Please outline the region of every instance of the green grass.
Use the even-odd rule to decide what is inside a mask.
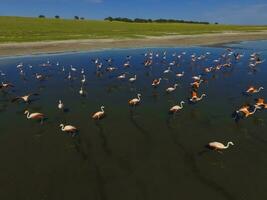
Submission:
[[[9,42],[41,41],[56,40],[79,39],[108,38],[137,38],[147,36],[156,36],[180,34],[198,34],[231,31],[252,31],[267,30],[267,26],[245,26],[223,25],[214,25],[192,24],[182,24],[168,23],[164,24],[154,23],[136,23],[114,22],[90,20],[79,21],[77,20],[55,19],[42,19],[36,18],[14,17],[0,17],[0,43]]]

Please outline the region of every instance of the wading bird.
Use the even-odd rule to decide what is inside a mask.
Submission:
[[[173,114],[176,113],[182,109],[183,109],[183,104],[186,102],[182,101],[181,100],[180,105],[176,105],[170,108],[169,111],[169,112]]]
[[[103,118],[105,116],[104,107],[105,106],[101,106],[101,111],[99,111],[93,114],[92,117],[94,120],[98,120]]]
[[[64,105],[62,101],[60,100],[59,99],[58,105],[58,109],[62,110],[63,108],[64,110]]]
[[[168,67],[167,70],[166,70],[162,73],[166,74],[171,72],[171,67]]]
[[[23,96],[21,96],[17,97],[13,99],[12,98],[12,102],[19,101],[17,100],[22,100],[26,103],[29,103],[30,101],[30,97],[34,95],[35,96],[40,95],[36,93],[31,93]]]
[[[39,80],[44,80],[45,78],[45,76],[41,74],[36,73],[35,76],[36,79]]]
[[[121,80],[126,78],[126,74],[125,73],[123,74],[118,76],[117,79]]]
[[[27,109],[24,113],[27,117],[27,119],[32,119],[41,120],[41,122],[42,124],[45,116],[45,115],[41,113],[31,113],[31,115]]]
[[[210,144],[209,142],[207,146],[209,149],[216,150],[222,150],[227,149],[231,146],[229,145],[234,145],[233,142],[228,142],[226,146],[223,144],[219,142],[210,142]]]
[[[251,112],[249,111],[250,107],[249,105],[244,105],[246,106],[242,106],[239,110],[236,111],[237,114],[242,113],[244,114],[246,118],[250,116],[251,115],[253,115],[256,111],[256,110],[260,108],[255,107],[253,111]]]
[[[256,101],[255,107],[256,107],[260,109],[264,108],[267,109],[267,103],[264,102],[266,101],[262,98],[260,98],[256,99]]]
[[[128,101],[128,104],[131,106],[135,106],[139,104],[141,100],[140,96],[141,98],[141,94],[137,94],[137,98],[132,99]]]
[[[135,76],[130,78],[129,81],[130,82],[132,83],[136,81],[137,79],[137,75],[135,75]]]
[[[202,80],[198,81],[196,81],[190,84],[194,89],[198,89],[200,86],[200,84],[204,81]]]
[[[157,87],[160,83],[161,82],[161,78],[157,79],[154,79],[152,83],[152,85],[153,87]]]
[[[72,70],[70,71],[76,72],[78,70],[71,65],[70,69]]]
[[[192,102],[196,102],[202,100],[202,98],[206,96],[206,94],[202,94],[199,98],[197,95],[197,92],[193,91],[192,90],[191,98],[189,100]]]
[[[78,132],[78,129],[75,127],[71,125],[67,125],[61,124],[59,126],[63,132],[71,133],[74,134]]]
[[[83,84],[86,82],[86,78],[84,74],[83,77],[81,81],[82,85]]]
[[[176,77],[180,77],[179,78],[184,76],[184,71],[182,73],[178,73],[177,72]]]
[[[83,87],[81,87],[79,91],[79,94],[83,96],[85,95],[85,93],[83,89]]]
[[[166,91],[168,93],[170,93],[174,91],[175,89],[176,91],[176,87],[177,89],[178,84],[174,84],[174,86],[172,87],[167,88]]]
[[[0,89],[7,89],[11,87],[14,87],[14,85],[10,83],[6,83],[2,82],[0,85]]]
[[[202,76],[200,75],[196,76],[193,76],[192,79],[196,81],[200,81]]]
[[[250,94],[257,93],[264,89],[263,87],[259,87],[258,89],[253,86],[250,86],[246,91],[247,94]]]

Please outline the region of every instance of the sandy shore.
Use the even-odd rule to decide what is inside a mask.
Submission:
[[[267,31],[261,31],[257,32],[238,32],[216,33],[211,34],[191,35],[178,35],[172,36],[152,37],[148,37],[140,39],[97,39],[75,40],[56,41],[36,42],[12,43],[8,43],[0,44],[0,57],[6,56],[25,55],[35,54],[50,53],[69,52],[78,51],[97,50],[111,48],[143,47],[169,47],[180,46],[201,45],[199,46],[208,45],[217,45],[226,43],[243,41],[248,40],[262,40],[267,39]]]

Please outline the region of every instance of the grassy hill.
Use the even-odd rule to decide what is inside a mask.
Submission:
[[[78,20],[56,19],[43,19],[37,18],[15,17],[0,17],[0,43],[9,42],[41,41],[56,40],[79,39],[108,38],[134,38],[148,36],[156,36],[182,34],[198,34],[231,31],[252,31],[267,30],[267,26],[245,26],[223,25],[217,25],[213,24],[209,25],[199,24],[159,23],[136,23],[116,22],[89,20]]]

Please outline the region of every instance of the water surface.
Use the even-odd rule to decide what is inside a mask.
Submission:
[[[203,76],[207,81],[201,86],[199,93],[206,93],[207,97],[195,105],[187,104],[193,75],[203,74],[204,67],[213,66],[213,61],[226,52],[225,48],[210,48],[202,47],[180,48],[127,49],[92,52],[17,57],[0,59],[0,69],[7,75],[1,77],[1,81],[10,81],[16,86],[7,92],[0,92],[0,120],[1,124],[0,139],[0,199],[78,199],[113,200],[210,199],[227,199],[231,200],[258,199],[266,199],[267,161],[267,111],[258,111],[254,116],[236,123],[231,114],[244,103],[254,103],[254,98],[261,97],[267,98],[266,90],[252,96],[245,96],[241,93],[250,85],[267,87],[267,72],[266,63],[257,66],[257,70],[252,70],[248,67],[250,54],[255,51],[260,53],[262,58],[267,58],[267,41],[247,42],[227,46],[245,55],[240,61],[231,60],[233,67]],[[171,63],[174,58],[172,54],[186,52],[177,66],[172,67],[173,73],[162,75],[166,67],[161,58],[155,60],[151,69],[143,66],[144,54],[149,51],[159,52],[162,58],[163,51],[167,52],[166,62]],[[226,142],[233,141],[235,145],[222,153],[206,150],[205,145],[212,141]],[[37,122],[25,119],[24,109],[44,113],[47,117],[43,125]],[[11,103],[13,97],[34,91],[41,95],[33,97],[31,104]],[[79,128],[79,135],[73,137],[62,132],[59,127],[60,123],[72,124]],[[168,115],[168,109],[182,100],[186,101],[185,108],[175,116]],[[87,81],[85,87],[87,94],[84,98],[78,94],[81,84],[81,76],[80,71],[84,67]],[[106,118],[97,122],[91,119],[92,113],[99,110],[101,105],[105,106]],[[138,92],[142,94],[142,103],[135,108],[128,107],[128,100],[135,97]],[[212,53],[203,60],[192,63],[190,55],[194,53],[199,56],[208,51]],[[110,57],[114,60],[113,65],[119,69],[111,73],[104,70],[108,65],[104,60]],[[104,63],[101,72],[96,72],[96,68],[91,59],[99,58]],[[152,79],[164,77],[158,89],[151,88]],[[176,83],[180,84],[174,93],[167,95],[164,90]],[[68,112],[60,112],[57,108],[58,99],[62,99]],[[122,65],[128,55],[132,56],[130,68],[124,69]],[[77,68],[77,72],[72,72],[73,80],[66,79],[71,65]],[[21,76],[16,67],[22,61],[24,65],[25,76]],[[36,72],[47,76],[46,81],[37,81],[34,76]],[[49,60],[53,67],[43,68],[38,65]],[[116,77],[127,71],[126,80],[117,80]],[[137,80],[133,85],[127,80],[137,73]],[[179,79],[175,77],[175,73],[180,73],[185,71],[185,76]],[[61,72],[64,65],[65,71]]]

